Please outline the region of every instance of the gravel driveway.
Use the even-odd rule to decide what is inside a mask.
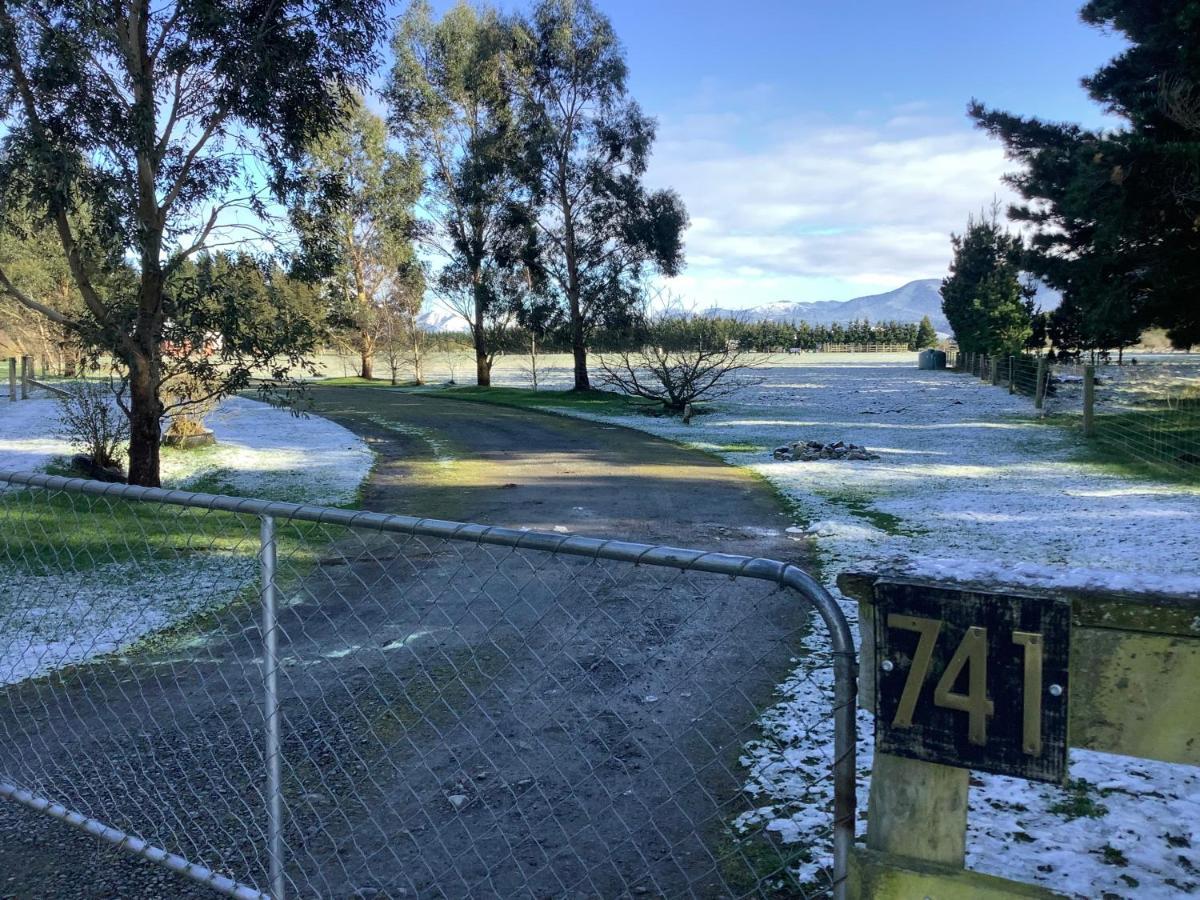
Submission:
[[[726,827],[746,805],[738,756],[789,667],[809,618],[795,598],[761,583],[431,540],[332,531],[280,564],[288,588],[281,638],[286,828],[291,893],[306,896],[715,896],[769,892],[782,857],[745,852]],[[257,611],[245,604],[180,644],[9,689],[0,701],[5,730],[0,767],[53,797],[256,886],[264,887]],[[380,458],[363,498],[366,509],[786,558],[804,548],[781,535],[788,522],[771,494],[739,470],[643,434],[527,412],[380,390],[316,389],[318,410],[366,437]],[[0,803],[0,895],[25,897],[192,896],[206,891],[40,816]]]

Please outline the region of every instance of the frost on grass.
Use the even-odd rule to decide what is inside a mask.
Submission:
[[[241,554],[195,555],[167,562],[152,558],[148,548],[133,547],[134,558],[124,563],[104,563],[83,573],[32,574],[22,571],[10,558],[0,566],[0,683],[10,683],[127,648],[146,636],[229,602],[256,570],[253,549]],[[336,423],[316,416],[300,417],[259,402],[236,397],[226,399],[207,421],[219,441],[215,447],[192,451],[163,450],[163,485],[321,505],[344,505],[354,502],[359,487],[370,471],[374,457],[361,439]],[[0,469],[35,470],[72,449],[56,437],[58,404],[49,398],[0,405]],[[56,550],[70,547],[69,529],[46,538]],[[0,534],[0,561],[3,557],[4,539]]]
[[[257,576],[256,559],[242,555],[214,554],[171,560],[144,560],[137,563],[110,563],[81,572],[25,573],[8,569],[3,574],[5,588],[0,598],[0,684],[10,684],[127,649],[147,636],[204,611],[224,605]]]
[[[353,502],[373,463],[373,455],[361,438],[334,422],[318,416],[296,416],[286,410],[244,398],[228,397],[206,421],[216,436],[217,445],[198,451],[179,451],[164,458],[163,470],[164,482],[183,489],[199,484],[228,493],[319,505],[341,506]]]
[[[918,371],[910,356],[788,358],[758,371],[766,379],[685,426],[679,420],[560,411],[564,414],[630,426],[711,451],[758,471],[791,498],[801,522],[790,531],[795,540],[814,540],[827,586],[844,570],[905,567],[946,580],[996,579],[1026,584],[1157,591],[1194,595],[1200,590],[1195,561],[1200,539],[1200,490],[1180,485],[1126,479],[1074,460],[1077,445],[1068,433],[1034,419],[1030,401],[962,374]],[[967,856],[971,868],[1052,888],[1077,897],[1173,897],[1200,890],[1200,769],[1072,750],[1068,790],[988,775],[973,775]],[[828,861],[831,784],[814,777],[814,765],[824,774],[832,741],[831,709],[832,677],[822,630],[816,625],[797,667],[778,691],[780,701],[762,717],[762,739],[745,748],[751,810],[736,824],[812,850],[797,875],[803,882]],[[797,440],[842,441],[866,444],[883,457],[879,462],[775,462],[765,453],[723,452],[726,447],[772,447]],[[873,744],[871,718],[859,714],[860,797],[865,805]],[[841,597],[846,616],[857,631],[857,606]]]
[[[185,489],[201,488],[212,491],[302,503],[337,506],[351,504],[373,464],[373,455],[363,440],[340,425],[319,416],[293,416],[289,411],[243,397],[229,397],[205,420],[218,440],[214,447],[183,451],[164,448],[162,459],[163,486]],[[0,405],[0,470],[33,471],[42,469],[56,457],[70,455],[72,448],[55,434],[58,428],[58,403],[53,399],[41,398]]]

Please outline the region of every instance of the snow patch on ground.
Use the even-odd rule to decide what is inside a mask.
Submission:
[[[37,561],[0,564],[0,684],[11,683],[127,648],[144,637],[208,609],[220,608],[257,577],[256,545],[248,541],[245,554],[206,550],[163,561],[148,554],[133,536],[133,561],[105,563],[83,571],[41,571]],[[218,492],[321,505],[352,504],[373,463],[373,455],[361,439],[338,424],[317,416],[300,417],[257,401],[232,396],[205,420],[219,442],[213,447],[181,452],[164,447],[162,470],[164,486],[185,489],[200,487]],[[35,470],[72,451],[67,442],[54,436],[58,423],[58,404],[53,399],[33,399],[0,405],[0,469]]]
[[[4,571],[5,590],[0,595],[0,684],[11,684],[100,656],[124,650],[146,636],[207,609],[221,606],[258,576],[256,557],[230,554],[206,554],[171,560],[140,560],[135,566],[127,562],[106,564],[89,570],[33,574],[9,569]]]
[[[359,487],[369,474],[375,457],[361,438],[334,422],[316,415],[297,416],[286,410],[242,397],[229,397],[206,420],[206,425],[213,430],[218,444],[200,451],[179,451],[163,458],[163,482],[185,489],[202,479],[215,480],[222,492],[318,505],[339,506],[354,503]]]
[[[907,567],[910,571],[952,580],[996,579],[1043,586],[1099,587],[1195,594],[1200,588],[1195,564],[1200,543],[1200,489],[1117,477],[1072,459],[1077,445],[1068,433],[1034,419],[1030,401],[958,373],[918,371],[912,359],[860,358],[831,361],[789,360],[758,369],[764,383],[744,390],[691,423],[643,416],[603,416],[566,408],[556,412],[635,428],[698,447],[760,446],[763,453],[723,453],[727,461],[755,469],[789,496],[806,525],[796,529],[814,538],[828,586],[842,570]],[[1072,791],[989,775],[973,775],[967,864],[973,869],[1040,884],[1079,897],[1172,897],[1200,890],[1200,769],[1072,750]],[[828,860],[830,789],[827,780],[813,786],[813,767],[827,767],[832,743],[830,663],[825,635],[818,626],[807,642],[808,653],[778,692],[781,701],[762,717],[763,739],[746,746],[744,757],[755,808],[736,822],[743,829],[763,828],[784,840],[822,848],[796,874],[805,882]],[[798,439],[862,443],[883,457],[879,462],[783,462],[770,459],[769,449]],[[860,714],[860,797],[866,799],[873,746],[871,717]],[[856,629],[856,605],[843,599],[843,609]]]
[[[363,440],[338,424],[318,416],[297,416],[286,410],[241,397],[227,397],[205,421],[217,438],[216,446],[188,451],[163,450],[162,477],[165,486],[187,489],[205,480],[205,487],[228,493],[319,505],[345,505],[353,502],[373,463],[373,455]],[[52,399],[42,398],[0,405],[0,470],[35,471],[44,468],[54,457],[72,454],[70,444],[54,434],[58,428],[58,402]]]

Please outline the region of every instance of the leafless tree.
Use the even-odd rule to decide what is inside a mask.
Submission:
[[[666,411],[680,413],[696,401],[722,399],[745,387],[761,383],[761,379],[745,375],[754,367],[753,360],[736,343],[714,337],[706,320],[675,316],[661,320],[651,326],[649,340],[638,349],[607,354],[599,358],[601,384],[629,395],[660,402]]]

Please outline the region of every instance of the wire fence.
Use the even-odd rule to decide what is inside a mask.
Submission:
[[[1200,482],[1200,355],[1178,354],[1071,360],[1051,360],[1044,356],[989,357],[983,354],[959,353],[954,368],[1031,398],[1034,408],[1058,423],[1078,429],[1092,456],[1098,461],[1159,476]]]
[[[224,893],[245,898],[304,896],[842,896],[854,826],[854,648],[845,620],[829,594],[801,570],[781,562],[570,536],[11,473],[0,480],[0,796],[58,819]],[[734,820],[759,801],[747,791],[745,747],[762,736],[757,724],[814,629],[827,631],[827,655],[802,667],[826,709],[796,726],[826,752],[797,770],[799,795],[811,798],[813,830],[792,844],[737,833]],[[144,862],[121,874],[132,895]]]

